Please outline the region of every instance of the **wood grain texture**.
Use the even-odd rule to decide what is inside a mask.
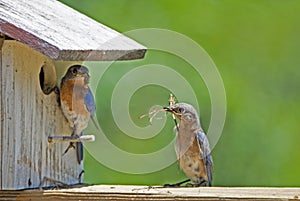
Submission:
[[[17,0],[0,0],[0,31],[8,36],[21,42],[53,59],[58,60],[80,61],[89,60],[127,60],[143,58],[146,50],[146,48],[129,38],[105,26],[86,16],[63,4],[55,0]]]
[[[11,191],[0,191],[0,200],[13,200],[17,199],[22,200],[197,200],[222,201],[226,200],[230,201],[234,200],[255,201],[278,201],[299,200],[298,198],[300,194],[300,188],[249,188],[245,187],[241,188],[233,187],[226,187],[180,188],[166,188],[158,187],[114,185],[97,185],[93,186],[89,186],[57,190],[45,190],[41,191],[37,190]]]
[[[25,188],[38,187],[43,178],[47,177],[61,181],[68,184],[72,184],[78,183],[78,176],[82,170],[82,165],[77,164],[75,151],[70,150],[66,155],[62,156],[63,151],[68,145],[68,143],[62,143],[48,144],[48,136],[71,135],[71,130],[63,115],[61,110],[57,103],[57,95],[53,92],[48,95],[44,94],[39,83],[39,73],[42,66],[46,65],[53,65],[52,60],[48,57],[32,49],[17,41],[11,40],[5,40],[2,48],[1,89],[1,105],[3,117],[2,125],[1,142],[1,175],[2,189],[21,189]],[[52,184],[46,181],[45,186]],[[55,77],[57,75],[45,75]]]
[[[2,143],[1,152],[1,156],[3,163],[1,163],[2,185],[2,187],[6,185],[9,186],[13,186],[13,180],[15,180],[15,176],[14,171],[11,167],[13,167],[15,162],[15,157],[14,153],[15,147],[14,139],[15,139],[14,125],[13,120],[15,119],[14,100],[14,81],[13,83],[14,75],[12,66],[13,55],[11,51],[4,53],[6,48],[5,41],[2,48],[2,72],[1,77],[2,75],[1,84],[2,92],[1,96],[2,102],[1,101],[2,107],[3,120],[2,123],[2,132],[1,139],[2,137],[1,145]],[[4,185],[4,180],[6,182]]]
[[[2,107],[2,96],[3,98],[2,91],[2,84],[0,80],[0,150],[2,153],[2,123],[4,116],[2,110],[3,110]],[[2,76],[2,47],[4,40],[4,36],[0,34],[0,77],[1,81],[3,79]],[[2,174],[0,174],[0,189],[2,189]],[[0,152],[0,161],[2,161],[2,155]],[[2,167],[0,163],[0,172],[2,172]]]

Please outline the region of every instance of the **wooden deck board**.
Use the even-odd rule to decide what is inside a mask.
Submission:
[[[92,186],[87,186],[55,190],[41,190],[35,189],[31,190],[11,191],[0,191],[0,200],[14,200],[18,199],[23,200],[212,200],[239,200],[241,199],[245,201],[255,200],[259,201],[264,200],[299,200],[300,192],[300,188],[276,188],[244,187],[221,187],[175,188],[150,187],[146,186],[111,185],[90,185]]]

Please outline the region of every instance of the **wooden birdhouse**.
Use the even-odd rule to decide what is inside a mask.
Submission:
[[[69,143],[48,143],[48,136],[65,136],[71,134],[71,130],[58,103],[56,90],[57,82],[56,67],[61,66],[66,68],[72,64],[77,64],[87,60],[99,61],[118,60],[127,60],[143,58],[146,50],[143,46],[111,29],[95,21],[55,0],[19,0],[0,0],[0,49],[1,53],[0,62],[0,112],[1,116],[0,127],[0,189],[13,189],[36,188],[41,184],[45,187],[52,184],[43,178],[48,178],[68,184],[74,184],[82,181],[83,164],[78,164],[74,151],[70,151],[64,156],[63,152]]]

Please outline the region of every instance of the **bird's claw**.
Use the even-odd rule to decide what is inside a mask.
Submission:
[[[164,184],[163,187],[165,188],[169,188],[180,187],[180,185],[178,184]]]
[[[75,150],[75,146],[73,142],[70,142],[69,146],[67,147],[63,154],[64,155],[68,152],[70,148],[74,148]]]
[[[203,180],[198,183],[188,183],[187,182],[186,187],[196,187],[207,186],[208,182],[204,180]]]
[[[195,184],[191,183],[188,183],[184,186],[187,187],[195,187]]]
[[[163,187],[167,188],[168,187],[181,187],[181,184],[183,184],[189,181],[190,181],[190,179],[186,179],[186,180],[173,184],[163,184],[165,185]]]

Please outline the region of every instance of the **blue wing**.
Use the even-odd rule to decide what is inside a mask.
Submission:
[[[209,186],[211,186],[212,182],[213,164],[209,142],[205,134],[201,131],[197,131],[197,133],[196,133],[201,150],[202,148],[203,154],[203,159],[205,166],[208,179]]]
[[[91,90],[90,89],[89,87],[88,90],[88,91],[85,97],[84,102],[85,105],[87,109],[90,113],[91,116],[93,117],[95,113],[96,108],[94,98]]]
[[[92,120],[95,126],[98,130],[100,129],[95,119],[94,119],[96,107],[94,99],[94,97],[90,88],[88,88],[88,91],[85,97],[84,102],[86,107],[90,114]]]

